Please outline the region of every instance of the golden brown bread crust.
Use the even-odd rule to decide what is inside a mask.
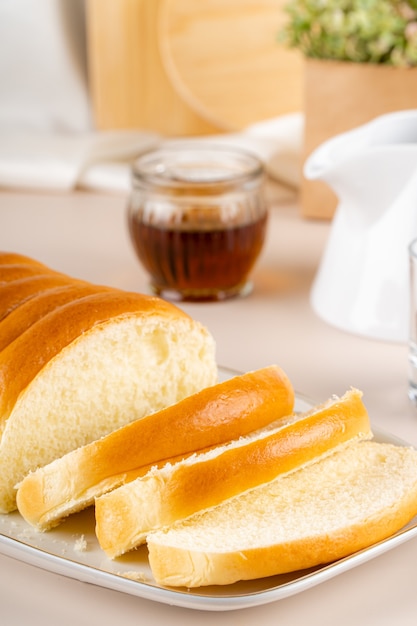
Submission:
[[[0,253],[0,334],[2,338],[0,350],[0,432],[19,395],[48,362],[79,336],[98,324],[140,311],[145,315],[157,312],[161,315],[188,317],[183,311],[154,297],[93,285],[57,272],[30,258],[15,253]],[[68,299],[54,291],[53,286],[73,286],[66,294],[72,296]]]
[[[17,280],[13,280],[0,285],[0,322],[9,316],[14,310],[30,300],[41,294],[60,286],[78,284],[73,280],[68,278],[51,272],[50,274],[44,274],[22,278]]]
[[[128,425],[99,440],[72,452],[61,459],[27,476],[22,482],[17,494],[18,507],[23,516],[34,525],[44,524],[44,518],[51,510],[84,494],[92,487],[102,483],[108,488],[110,484],[109,478],[114,478],[115,485],[120,485],[128,476],[132,479],[141,473],[140,468],[174,456],[184,455],[240,437],[292,412],[294,400],[294,391],[285,373],[278,367],[272,366],[236,377],[205,389],[188,397],[176,404]]]
[[[31,297],[25,300],[6,315],[0,322],[0,352],[15,339],[43,317],[58,308],[77,298],[107,291],[104,287],[95,286],[87,284],[72,282],[63,283],[52,277],[49,282],[42,281],[45,287],[42,291],[36,293]],[[62,286],[56,286],[52,287],[54,284]]]
[[[27,256],[19,253],[2,251],[0,254],[0,267],[3,266],[13,264],[20,264],[24,263],[38,266],[48,269],[46,265],[37,260]]]
[[[16,308],[26,301],[37,294],[60,285],[82,283],[66,275],[55,271],[36,261],[24,256],[12,253],[0,253],[0,321]]]
[[[129,422],[177,401],[206,385],[214,384],[217,379],[214,339],[204,327],[176,306],[159,298],[88,283],[59,273],[34,260],[19,254],[0,252],[0,462],[0,510],[8,513],[15,505],[15,485],[29,472],[76,448],[96,439]],[[28,438],[24,436],[26,423]]]
[[[195,587],[203,585],[217,585],[281,574],[325,564],[352,554],[392,535],[401,529],[417,514],[417,455],[414,449],[369,441],[354,443],[311,465],[217,507],[148,537],[149,561],[156,581],[163,585]],[[235,535],[229,533],[235,527]]]
[[[30,277],[38,276],[46,274],[55,274],[55,272],[37,265],[29,263],[19,263],[15,264],[8,264],[1,267],[0,276],[0,282],[5,283],[19,280]]]
[[[267,483],[282,475],[307,464],[328,453],[337,447],[355,439],[372,437],[368,414],[358,390],[351,390],[342,397],[261,438],[253,439],[242,445],[230,447],[217,456],[187,464],[179,464],[166,473],[151,472],[148,476],[113,491],[96,500],[96,533],[100,544],[109,557],[114,558],[143,542],[150,531],[166,526],[200,511],[217,505],[224,501],[261,484]]]
[[[0,352],[0,428],[7,419],[19,395],[34,378],[39,371],[68,345],[94,326],[139,312],[144,316],[158,314],[162,316],[188,317],[185,313],[152,296],[107,289],[103,292],[85,296],[81,288],[81,297],[57,308],[39,320]]]

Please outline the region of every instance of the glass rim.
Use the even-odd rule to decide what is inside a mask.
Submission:
[[[133,183],[138,182],[162,188],[181,188],[185,186],[190,189],[207,188],[212,186],[217,188],[235,186],[262,178],[265,170],[262,160],[255,154],[249,150],[224,144],[205,144],[180,142],[167,146],[161,146],[148,150],[135,159],[132,165],[132,171]],[[188,166],[190,171],[194,169],[194,176],[180,175],[180,171],[183,166]],[[211,168],[211,175],[208,175],[208,168],[204,177],[202,173],[204,167]],[[200,166],[200,176],[195,175]],[[235,165],[232,169],[231,165],[232,160]],[[168,163],[164,164],[165,159]]]

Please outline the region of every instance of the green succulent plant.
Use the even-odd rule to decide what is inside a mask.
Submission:
[[[290,47],[299,49],[306,57],[365,63],[387,64],[395,66],[410,67],[417,66],[417,0],[290,0],[285,7],[288,19],[280,35],[280,40]]]

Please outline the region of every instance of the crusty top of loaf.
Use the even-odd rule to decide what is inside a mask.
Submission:
[[[3,338],[4,346],[0,353],[0,431],[4,425],[19,395],[47,363],[78,337],[92,328],[126,316],[152,317],[177,319],[182,317],[190,319],[186,313],[174,305],[154,296],[124,291],[113,288],[97,286],[63,275],[30,258],[12,253],[0,253],[0,336],[7,331]],[[24,305],[26,316],[35,321],[16,336],[14,324],[10,322],[9,315],[16,314]],[[56,286],[72,286],[71,296],[64,304],[56,295]],[[46,311],[44,315],[38,315],[39,308]]]
[[[19,253],[3,251],[0,251],[0,266],[18,263],[29,263],[33,265],[37,265],[42,267],[47,268],[44,264],[28,256]]]
[[[74,297],[80,298],[94,293],[103,292],[103,288],[81,283],[64,283],[54,282],[54,277],[51,277],[49,281],[44,280],[40,281],[44,288],[39,292],[35,292],[28,298],[22,301],[19,305],[12,308],[0,322],[0,352],[19,336],[36,322],[59,307],[64,305],[74,300]],[[35,278],[31,278],[28,283],[38,282]]]
[[[174,305],[156,297],[95,285],[60,274],[38,262],[14,253],[0,253],[0,512],[7,513],[16,508],[16,485],[30,472],[129,423],[173,404],[217,380],[214,339],[205,327]]]

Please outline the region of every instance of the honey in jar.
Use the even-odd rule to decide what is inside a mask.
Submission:
[[[137,256],[149,274],[153,292],[162,297],[175,300],[192,301],[220,300],[248,293],[251,288],[249,275],[263,247],[267,223],[267,210],[262,191],[263,183],[263,168],[261,162],[253,155],[240,150],[216,147],[182,145],[150,152],[136,161],[133,170],[133,189],[128,211],[129,230]]]

